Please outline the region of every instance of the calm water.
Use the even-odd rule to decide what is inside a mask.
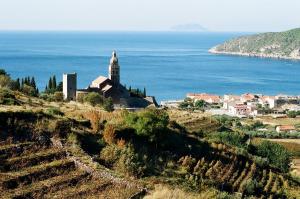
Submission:
[[[121,67],[121,80],[124,85],[141,88],[146,87],[148,95],[155,95],[158,100],[175,99],[183,98],[187,92],[206,92],[219,94],[230,93],[239,94],[249,92],[272,94],[284,93],[289,94],[300,94],[300,61],[293,61],[214,55],[210,54],[206,51],[211,47],[228,39],[244,33],[132,33],[94,32],[88,33],[82,32],[0,32],[0,67],[8,71],[14,77],[35,76],[39,88],[43,90],[50,76],[55,74],[60,81],[63,73],[72,72],[78,72],[78,88],[84,88],[95,78],[100,75],[107,75],[108,65],[112,50],[117,50]]]

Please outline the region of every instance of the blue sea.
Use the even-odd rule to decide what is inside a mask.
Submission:
[[[121,82],[127,86],[136,87],[142,89],[146,86],[147,94],[156,96],[158,101],[172,99],[183,99],[188,92],[202,92],[213,93],[222,95],[226,93],[239,94],[249,92],[268,94],[300,94],[300,61],[292,61],[220,55],[208,54],[208,49],[231,38],[248,33],[190,33],[168,32],[0,32],[0,68],[4,68],[13,78],[29,76],[35,76],[40,91],[44,89],[51,75],[56,75],[58,80],[62,80],[62,74],[74,72],[78,73],[78,88],[86,88],[91,81],[100,75],[107,75],[110,56],[113,50],[117,51],[121,68]]]

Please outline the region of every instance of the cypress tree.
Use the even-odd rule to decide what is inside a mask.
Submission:
[[[52,89],[56,89],[57,85],[56,80],[56,76],[54,75],[52,79]]]
[[[129,90],[128,88],[129,92],[131,92],[132,88],[131,90],[131,86],[129,86]]]
[[[146,96],[146,88],[144,86],[143,95],[145,98]]]
[[[46,94],[48,91],[48,86],[46,85],[45,90]]]
[[[52,90],[52,84],[53,86],[52,81],[52,77],[50,77],[48,84],[48,89],[51,90]]]
[[[21,79],[17,78],[16,83],[16,89],[20,91],[21,85],[20,84],[20,80]]]
[[[63,90],[63,82],[60,81],[57,86],[56,89],[56,91],[62,92]]]
[[[31,80],[30,85],[35,89],[36,89],[36,85],[34,77],[32,77]]]
[[[24,79],[22,77],[21,84],[21,91],[23,89],[24,85]]]
[[[30,86],[30,77],[28,76],[26,80],[26,84]]]

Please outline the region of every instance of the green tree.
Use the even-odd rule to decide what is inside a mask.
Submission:
[[[258,155],[262,157],[268,158],[270,163],[280,169],[285,172],[288,172],[290,167],[291,159],[291,154],[281,145],[268,141],[263,141],[257,148],[257,155]]]
[[[21,90],[20,78],[17,78],[16,83],[16,90],[20,90],[19,91]]]
[[[35,79],[36,78],[32,77],[30,82],[30,86],[31,86],[36,89],[36,84]]]
[[[195,103],[195,107],[201,109],[202,109],[206,106],[206,102],[203,100],[197,100]]]
[[[296,118],[298,114],[296,111],[288,111],[287,114],[288,117],[291,118]]]
[[[144,86],[143,95],[145,98],[147,96],[146,92],[146,88]]]
[[[135,129],[137,134],[142,136],[146,136],[150,142],[155,142],[157,143],[160,139],[162,135],[166,130],[169,122],[169,117],[167,113],[165,111],[157,109],[149,109],[136,113],[130,113],[125,117],[125,121],[127,125]]]
[[[84,95],[83,101],[92,105],[93,106],[98,105],[102,105],[104,100],[103,101],[103,96],[102,96],[98,93],[94,92],[90,92],[92,93],[88,93],[85,97]]]
[[[60,81],[57,86],[56,89],[56,91],[61,92],[63,91],[63,83],[64,82]]]
[[[109,111],[107,112],[112,112],[114,110],[114,106],[113,101],[111,97],[109,97],[109,98],[104,100],[103,106],[104,110]]]
[[[56,76],[54,75],[52,79],[52,89],[56,89],[57,85],[56,80]]]
[[[0,75],[9,76],[5,70],[4,69],[0,69]]]
[[[53,89],[52,85],[53,87],[52,78],[53,77],[50,77],[48,83],[48,90],[52,90]]]
[[[184,101],[179,104],[179,108],[184,109],[193,107],[193,103],[191,99],[189,98],[185,98]]]

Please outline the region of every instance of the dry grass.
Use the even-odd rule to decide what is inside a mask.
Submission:
[[[170,119],[171,120],[175,121],[179,124],[183,126],[190,132],[197,132],[201,130],[207,132],[215,131],[219,126],[217,121],[209,114],[200,112],[192,112],[181,110],[170,109],[168,112]]]
[[[274,126],[279,125],[295,125],[300,124],[300,119],[299,117],[295,118],[273,118],[269,116],[264,116],[262,117],[258,117],[258,120],[262,121],[265,124],[269,124]]]
[[[143,198],[146,199],[203,199],[218,198],[218,192],[215,190],[207,190],[200,193],[193,193],[187,192],[181,189],[177,188],[171,188],[167,186],[161,185],[156,185],[154,190],[150,192],[151,193]]]

